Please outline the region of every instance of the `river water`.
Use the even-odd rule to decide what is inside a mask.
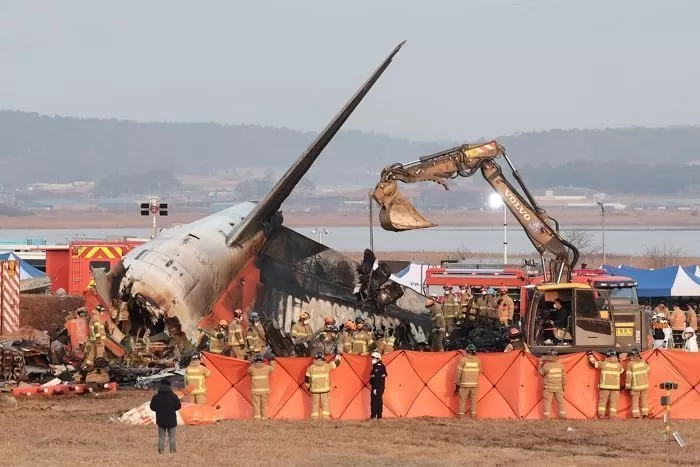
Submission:
[[[373,229],[375,251],[438,251],[455,254],[458,250],[468,250],[474,252],[498,253],[503,251],[504,233],[502,228],[437,227],[430,229],[418,230],[398,233],[385,231],[380,228]],[[700,225],[696,231],[686,227],[677,229],[660,227],[645,228],[610,226],[605,230],[606,253],[624,255],[643,255],[646,249],[653,247],[680,249],[684,255],[700,257]],[[150,231],[146,229],[74,229],[46,230],[0,229],[0,244],[12,241],[24,243],[28,239],[42,239],[48,242],[65,243],[74,238],[98,238],[123,236],[138,237],[148,237]],[[326,227],[321,236],[321,241],[329,247],[342,251],[360,251],[369,246],[369,229],[365,227]],[[509,253],[532,253],[534,249],[522,230],[513,226],[507,230],[507,248]],[[602,242],[602,230],[593,228],[585,229],[590,235],[594,244],[600,246]],[[320,236],[311,228],[298,227],[293,230],[318,241]]]

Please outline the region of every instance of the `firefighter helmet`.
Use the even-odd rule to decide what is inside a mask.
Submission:
[[[634,348],[630,351],[630,355],[636,357],[640,355],[640,352],[638,348]]]
[[[238,317],[242,316],[243,313],[241,309],[239,308],[238,308],[233,311],[234,318],[235,317],[239,318]]]
[[[299,320],[302,321],[302,320],[306,320],[310,319],[310,315],[306,312],[301,312],[299,316]]]
[[[195,352],[197,351],[193,352],[191,356],[191,360],[199,360],[201,359],[201,355],[200,352]]]
[[[254,358],[254,361],[257,362],[263,362],[263,356],[260,354],[256,354]]]
[[[315,354],[315,359],[319,360],[324,358],[324,356],[323,352],[319,351],[318,350]]]
[[[324,324],[327,325],[331,325],[335,324],[335,320],[330,316],[325,316],[324,319]]]
[[[351,320],[347,320],[344,324],[344,329],[346,329],[355,330],[356,328],[355,323]]]
[[[364,319],[360,317],[358,317],[355,319],[355,323],[358,324],[362,324],[364,323]]]
[[[228,322],[225,320],[220,320],[218,323],[219,326],[228,326]]]
[[[508,288],[504,286],[501,286],[499,289],[500,292],[504,292],[506,293],[508,292]]]
[[[473,355],[475,354],[477,349],[476,348],[473,344],[469,344],[466,349],[469,354]]]
[[[381,354],[379,352],[375,351],[371,354],[371,358],[374,359],[381,360]]]
[[[520,337],[521,333],[521,331],[515,327],[511,327],[509,331],[509,337],[514,338]]]
[[[257,312],[252,312],[250,316],[251,321],[255,322],[258,321],[259,321],[259,316]]]
[[[551,348],[549,352],[550,355],[553,356],[557,356],[558,354],[558,352],[556,348]]]
[[[608,357],[615,356],[616,354],[616,353],[615,349],[611,348],[607,350],[605,354]]]

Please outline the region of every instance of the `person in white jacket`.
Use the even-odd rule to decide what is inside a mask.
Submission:
[[[691,327],[686,327],[683,332],[682,336],[685,341],[684,350],[688,352],[698,352],[698,347],[697,338],[695,330]]]

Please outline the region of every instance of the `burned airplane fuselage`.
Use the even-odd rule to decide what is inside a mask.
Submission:
[[[217,299],[273,233],[281,226],[282,220],[279,208],[306,174],[320,154],[385,71],[404,43],[396,47],[280,179],[268,194],[258,203],[243,203],[189,224],[163,231],[158,237],[129,252],[118,266],[106,273],[93,270],[97,293],[105,305],[111,305],[115,299],[129,302],[130,315],[147,315],[151,325],[159,325],[166,318],[177,318],[186,334],[192,338],[201,318],[209,313]]]
[[[125,270],[121,284],[126,293],[123,298],[132,300],[132,306],[147,312],[154,324],[163,317],[175,317],[179,319],[183,331],[189,336],[193,336],[200,318],[211,311],[211,307],[236,274],[250,261],[265,241],[265,233],[262,229],[239,246],[229,247],[225,244],[225,237],[254,209],[255,203],[242,203],[193,223],[163,231],[153,240],[135,249],[123,259]]]

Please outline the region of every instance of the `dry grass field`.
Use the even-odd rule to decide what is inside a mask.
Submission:
[[[27,466],[164,465],[244,465],[248,466],[315,465],[341,466],[362,465],[465,465],[504,466],[521,465],[544,466],[693,465],[700,461],[697,437],[698,422],[674,422],[674,428],[683,434],[688,445],[682,449],[675,444],[663,442],[663,425],[661,421],[479,421],[448,419],[416,419],[346,422],[276,421],[226,421],[217,425],[178,427],[178,454],[156,454],[156,427],[135,427],[110,423],[110,416],[127,410],[149,399],[153,393],[146,391],[121,391],[111,395],[46,399],[21,399],[17,409],[0,413],[0,424],[3,428],[0,455],[3,465]]]

